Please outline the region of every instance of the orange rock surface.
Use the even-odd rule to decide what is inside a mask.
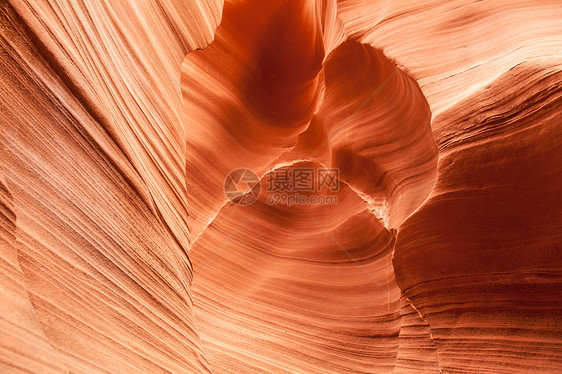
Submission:
[[[156,0],[141,1],[5,0],[0,3],[0,110],[0,372],[152,373],[562,373],[562,8],[558,1],[390,0]]]

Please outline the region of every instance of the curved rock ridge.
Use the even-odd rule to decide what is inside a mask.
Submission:
[[[467,99],[434,119],[434,132],[440,151],[437,182],[427,201],[400,227],[393,261],[398,284],[430,326],[431,335],[437,344],[440,366],[446,373],[495,372],[502,373],[541,372],[555,373],[562,371],[562,331],[561,252],[562,201],[560,193],[562,186],[562,161],[559,149],[562,136],[562,65],[540,66],[528,62],[511,70],[483,92]]]
[[[338,14],[348,33],[363,42],[382,48],[386,54],[405,66],[407,70],[419,83],[434,114],[440,114],[465,98],[481,90],[511,68],[530,59],[562,58],[562,8],[557,0],[476,1],[472,0],[454,0],[450,1],[432,0],[338,0]]]
[[[558,1],[384,0],[123,0],[3,0],[0,9],[0,373],[562,373],[562,159],[562,9]]]
[[[342,170],[342,179],[376,205],[388,205],[388,213],[383,214],[391,227],[397,227],[428,195],[434,182],[437,151],[429,125],[431,115],[427,103],[416,82],[399,69],[378,50],[349,39],[334,48],[333,39],[341,40],[341,35],[316,20],[324,15],[313,12],[332,9],[328,6],[321,8],[310,1],[259,3],[234,1],[226,3],[223,21],[217,32],[215,41],[207,49],[188,54],[183,66],[182,79],[184,99],[184,112],[188,131],[187,178],[191,233],[196,238],[214,218],[225,201],[221,183],[231,170],[241,167],[252,169],[260,176],[276,165],[302,160],[312,160]],[[280,22],[296,24],[294,30],[279,37]],[[334,49],[324,60],[324,45]],[[252,21],[256,14],[260,15],[259,21]],[[281,60],[280,55],[290,56]]]
[[[381,215],[387,222],[387,226],[395,228],[426,199],[434,183],[437,159],[437,148],[431,132],[429,107],[416,82],[401,70],[380,51],[350,39],[335,49],[325,62],[324,70],[326,89],[322,106],[305,132],[300,135],[297,146],[282,157],[283,160],[302,159],[312,159],[339,170],[342,179],[374,205],[386,207]]]
[[[181,73],[188,132],[187,179],[190,220],[194,242],[190,253],[196,270],[193,287],[204,350],[214,372],[371,372],[407,370],[432,372],[437,366],[437,355],[426,324],[407,303],[402,305],[392,274],[391,256],[394,236],[383,226],[396,227],[427,198],[435,178],[437,149],[431,133],[429,107],[417,84],[379,51],[351,39],[340,43],[325,58],[322,46],[331,45],[313,13],[308,13],[311,2],[273,3],[256,5],[252,2],[228,2],[215,40],[207,49],[188,54]],[[334,195],[339,198],[336,205],[298,204],[288,207],[272,203],[266,180],[275,173],[325,167],[338,169],[345,188]],[[247,207],[229,203],[224,194],[222,182],[234,168],[252,168],[261,178],[259,201]],[[286,21],[297,16],[301,37],[278,45],[278,19]],[[271,63],[285,47],[299,58]],[[249,19],[258,13],[266,16],[249,30]],[[407,357],[413,352],[432,352],[427,358]],[[270,58],[267,74],[262,73],[263,61]],[[271,43],[270,49],[253,45]],[[284,80],[279,92],[278,76]],[[278,87],[263,93],[271,84]],[[254,27],[265,32],[253,34]],[[353,299],[365,300],[354,305]],[[401,335],[402,317],[405,330]]]
[[[295,144],[298,134],[304,130],[318,107],[322,92],[324,48],[322,25],[315,1],[261,1],[228,1],[224,7],[223,21],[217,31],[214,42],[206,49],[189,54],[184,61],[182,72],[182,83],[186,129],[190,135],[187,140],[187,181],[190,212],[189,223],[193,237],[197,237],[225,201],[221,183],[232,169],[243,167],[251,169],[262,175],[273,160],[285,150]]]
[[[393,370],[399,344],[400,314],[400,292],[394,280],[390,259],[395,238],[368,209],[364,201],[344,183],[336,192],[322,191],[321,196],[337,196],[337,204],[285,206],[273,198],[276,192],[268,192],[269,177],[279,180],[283,172],[311,168],[323,169],[322,165],[302,162],[270,172],[261,181],[261,194],[256,202],[246,207],[229,203],[194,244],[191,252],[195,270],[193,288],[200,333],[213,372],[260,372],[301,373],[322,371],[327,373],[376,372]],[[308,196],[315,193],[301,193]]]
[[[2,169],[1,260],[1,297],[0,372],[208,372],[208,364],[202,355],[191,307],[191,264],[188,257],[185,192],[185,132],[181,120],[181,96],[178,78],[182,59],[187,51],[207,45],[212,39],[214,28],[220,18],[219,4],[188,2],[117,2],[25,1],[1,2],[1,108],[0,157]]]
[[[0,295],[0,328],[2,335],[0,342],[0,350],[2,357],[0,367],[5,371],[16,368],[36,372],[58,373],[65,370],[62,360],[49,343],[35,314],[34,308],[29,300],[23,274],[19,265],[16,238],[16,220],[12,195],[8,189],[2,173],[0,175],[0,227],[0,246],[2,250],[0,254],[1,267],[0,276],[3,291]],[[35,350],[35,355],[29,354]]]
[[[98,1],[78,2],[70,0],[14,0],[9,2],[29,28],[29,35],[53,69],[90,113],[112,137],[147,185],[150,195],[144,198],[156,215],[160,214],[180,244],[187,248],[189,240],[186,222],[185,155],[186,131],[182,123],[180,84],[178,79],[181,64],[187,52],[205,47],[210,43],[221,16],[221,0],[197,0],[179,1],[169,0],[141,1],[129,0],[114,2]]]

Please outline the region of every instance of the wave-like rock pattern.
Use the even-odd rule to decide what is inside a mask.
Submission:
[[[507,73],[484,92],[467,99],[435,119],[434,127],[440,153],[437,182],[427,202],[401,226],[398,235],[394,260],[397,281],[404,293],[429,323],[432,337],[437,343],[440,367],[446,372],[465,373],[495,372],[499,373],[542,372],[556,373],[562,371],[562,295],[561,278],[562,260],[560,251],[562,214],[562,159],[559,151],[561,138],[562,66],[540,68],[533,64],[523,64]]]
[[[465,98],[483,89],[512,67],[527,60],[549,60],[562,58],[562,8],[557,0],[478,1],[470,0],[443,1],[439,0],[338,0],[338,13],[348,33],[361,41],[384,49],[385,53],[407,67],[408,71],[420,84],[434,114],[439,114]]]
[[[562,266],[561,135],[562,13],[557,1],[532,2],[339,0],[208,0],[98,1],[13,0],[0,2],[0,119],[0,372],[378,373],[556,373],[562,371]],[[304,168],[319,170],[337,167],[339,188],[299,194],[332,199],[332,203],[282,205],[271,188],[270,179]],[[256,171],[261,192],[254,203],[245,207],[225,197],[223,183],[230,170],[243,167]]]
[[[266,192],[268,175],[262,181],[260,198],[253,204],[245,207],[232,204],[225,206],[213,223],[195,242],[192,252],[195,271],[193,289],[200,331],[213,372],[278,372],[286,373],[322,371],[328,373],[392,371],[399,343],[400,292],[394,280],[391,259],[394,237],[370,211],[364,201],[344,183],[336,194],[339,203],[332,205],[298,205],[290,207],[270,204],[273,193]],[[322,167],[321,165],[297,163],[293,166],[277,169],[278,173],[303,167]]]
[[[321,102],[323,87],[322,63],[326,52],[332,50],[343,38],[342,26],[335,17],[336,4],[330,0],[315,2],[301,0],[288,2],[276,1],[229,1],[225,4],[223,21],[217,31],[214,43],[206,49],[189,54],[184,62],[182,72],[182,85],[184,101],[184,119],[189,136],[187,140],[187,181],[190,212],[189,224],[195,239],[224,204],[225,198],[221,183],[232,169],[244,167],[263,175],[279,155],[296,144],[298,135],[305,130]]]
[[[1,371],[114,372],[208,372],[196,331],[189,286],[191,278],[185,196],[185,134],[181,121],[181,95],[177,78],[185,52],[208,45],[220,16],[218,3],[119,2],[112,5],[102,2],[15,1],[11,4],[2,1],[1,75],[2,121],[0,156],[2,163],[2,265],[2,339]],[[186,26],[182,15],[188,15],[193,22]]]
[[[252,2],[227,2],[215,42],[209,48],[187,55],[182,72],[186,121],[189,130],[187,165],[188,200],[194,242],[191,253],[196,271],[193,288],[201,336],[212,370],[219,372],[312,372],[318,368],[334,373],[393,371],[399,351],[435,349],[427,330],[406,332],[399,336],[403,315],[405,326],[426,326],[417,313],[402,305],[392,273],[391,256],[394,238],[389,228],[396,227],[425,200],[434,184],[437,149],[431,133],[429,107],[416,82],[385,57],[381,51],[352,39],[333,45],[325,27],[316,21],[328,7],[306,8],[312,2],[272,3],[258,7]],[[307,160],[317,167],[339,168],[344,189],[336,206],[324,207],[309,205],[281,208],[267,204],[271,196],[263,192],[257,203],[245,208],[233,204],[225,198],[222,181],[233,168],[249,167],[262,176],[262,191],[269,186],[265,181],[275,171],[297,169]],[[294,18],[299,38],[279,39],[277,23]],[[247,36],[248,19],[258,13],[264,16],[264,32]],[[403,365],[420,369],[436,365],[436,361],[413,359]],[[291,50],[291,59],[279,64],[278,50]],[[350,348],[332,348],[338,340]],[[254,47],[269,42],[272,49]],[[268,72],[263,72],[263,61],[268,61]],[[333,46],[325,58],[324,46]],[[291,80],[285,72],[292,67]],[[354,305],[352,299],[366,300]],[[336,321],[349,318],[347,323]]]
[[[388,227],[395,228],[420,205],[430,192],[434,182],[437,157],[437,149],[431,133],[429,107],[417,83],[401,70],[380,51],[368,45],[350,39],[336,48],[328,57],[324,65],[325,87],[325,96],[319,111],[305,132],[300,135],[297,147],[281,157],[283,161],[290,162],[294,159],[311,159],[340,170],[341,178],[370,203],[373,210],[378,210],[377,215],[385,220]]]

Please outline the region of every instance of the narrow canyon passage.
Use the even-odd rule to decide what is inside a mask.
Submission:
[[[477,1],[471,0],[0,0],[0,334],[0,373],[562,373],[562,59],[562,8],[558,0]]]
[[[331,52],[324,58],[323,51],[330,38],[323,35],[323,25],[314,21],[325,18],[324,9],[304,8],[314,2],[269,2],[266,10],[250,2],[227,3],[215,40],[207,49],[188,54],[181,71],[187,141],[187,186],[193,242],[190,253],[194,268],[193,297],[204,351],[214,372],[315,372],[375,372],[395,370],[402,346],[430,347],[430,360],[417,358],[402,367],[436,369],[438,359],[427,329],[422,329],[414,336],[401,335],[402,326],[426,326],[415,311],[408,309],[394,278],[392,259],[396,227],[426,199],[436,178],[437,148],[430,131],[430,109],[416,82],[385,57],[382,52],[352,39],[327,47]],[[271,180],[279,186],[284,175],[293,177],[305,171],[338,170],[338,191],[312,191],[304,196],[308,199],[316,193],[335,198],[336,204],[272,204]],[[231,170],[239,168],[251,169],[261,178],[257,200],[248,206],[226,200],[222,182]],[[245,27],[253,13],[261,15],[258,33]],[[296,31],[281,27],[297,23]],[[288,185],[283,192],[293,192]]]

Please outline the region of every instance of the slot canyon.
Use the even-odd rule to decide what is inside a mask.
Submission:
[[[0,0],[1,33],[0,232],[0,373],[562,373],[562,3],[553,0]]]

